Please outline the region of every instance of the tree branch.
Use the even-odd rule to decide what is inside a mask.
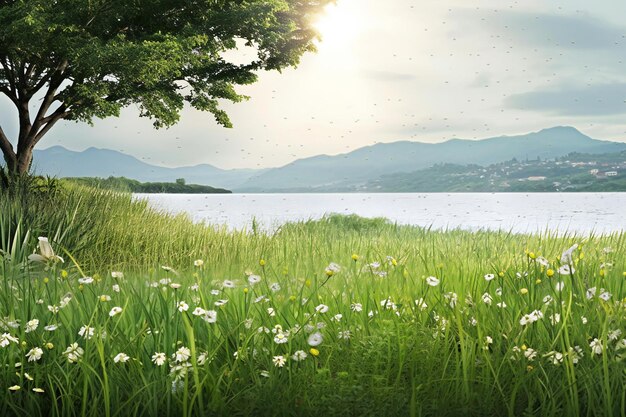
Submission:
[[[16,155],[10,142],[4,132],[1,126],[0,127],[0,149],[2,150],[3,154],[7,156],[12,159],[16,158]]]

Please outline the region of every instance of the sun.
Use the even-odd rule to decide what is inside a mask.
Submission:
[[[352,41],[358,35],[361,30],[361,20],[355,5],[355,1],[343,0],[334,4],[330,4],[325,7],[323,12],[314,23],[315,28],[319,31],[321,38],[321,45],[328,44],[346,43]]]

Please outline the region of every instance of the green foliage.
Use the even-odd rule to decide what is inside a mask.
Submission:
[[[187,218],[158,214],[128,195],[66,185],[47,200],[30,195],[0,194],[0,243],[4,251],[0,266],[0,323],[19,321],[21,327],[2,330],[18,338],[0,350],[0,415],[120,415],[231,415],[306,416],[335,415],[512,416],[623,415],[626,357],[609,333],[617,329],[626,331],[624,233],[601,236],[514,235],[504,232],[428,231],[418,227],[397,226],[383,220],[333,215],[320,220],[285,225],[275,234],[230,232],[192,224]],[[56,253],[65,258],[65,263],[26,263],[26,257],[36,249],[36,236],[48,236]],[[537,257],[544,256],[552,269],[558,270],[562,251],[576,242],[582,245],[573,255],[574,275],[549,275]],[[187,377],[177,380],[173,355],[183,345],[191,350]],[[315,357],[308,351],[306,323],[319,327],[325,337]],[[72,364],[62,352],[75,341],[84,351],[81,361]],[[217,311],[216,323],[208,323],[192,313],[196,307]],[[524,328],[519,318],[538,308],[545,318]],[[272,330],[277,324],[290,331],[288,344],[276,344]],[[151,362],[154,352],[164,352],[168,362],[162,368]],[[28,362],[27,353],[34,347],[43,347],[42,359]],[[88,340],[77,333],[85,324],[93,328],[96,336]],[[591,351],[590,342],[597,337],[605,348],[600,356]],[[585,355],[573,364],[569,347],[579,346]],[[48,308],[68,296],[72,299],[54,315]],[[303,362],[295,362],[290,356],[299,349],[310,353]],[[341,264],[341,270],[329,276],[325,268],[331,261]],[[538,356],[531,361],[524,358],[523,348],[537,349]],[[283,369],[275,366],[271,360],[279,354],[288,359]],[[25,332],[26,323],[35,318],[40,320],[37,330]],[[550,352],[566,353],[564,361],[555,365]],[[125,364],[113,361],[120,352],[131,357]],[[425,283],[429,275],[441,279],[435,288]],[[247,278],[250,273],[260,276],[260,282],[252,286]],[[482,301],[484,292],[494,297],[491,306]],[[612,294],[607,302],[598,297],[602,290]],[[320,303],[329,306],[327,313],[315,312]],[[180,300],[189,304],[188,311],[178,311]],[[552,324],[549,316],[560,313],[560,322]],[[596,287],[596,295],[588,299],[586,289]],[[57,331],[43,330],[48,324],[59,324]],[[207,361],[199,365],[196,359],[207,352]],[[112,318],[109,313],[116,306],[123,310]],[[349,329],[349,340],[338,336]],[[81,284],[85,274],[95,279]],[[484,274],[494,274],[494,280],[486,281]],[[459,295],[451,306],[451,293]],[[414,302],[422,297],[427,306]]]
[[[123,177],[96,178],[92,177],[78,177],[74,178],[65,178],[61,180],[63,182],[87,186],[103,190],[137,193],[161,193],[208,194],[217,193],[222,194],[227,193],[231,193],[231,191],[219,188],[195,184],[185,184],[184,179],[178,180],[174,183],[154,182],[156,183],[144,183]]]

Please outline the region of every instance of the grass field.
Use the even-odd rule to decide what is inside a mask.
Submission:
[[[452,416],[465,415],[626,416],[626,235],[586,236],[514,235],[504,232],[431,231],[354,217],[332,216],[321,220],[286,225],[273,234],[224,231],[152,211],[129,196],[75,187],[37,194],[0,192],[0,277],[0,415],[38,416],[267,415],[318,416]]]

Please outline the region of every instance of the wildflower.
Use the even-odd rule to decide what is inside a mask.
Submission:
[[[25,330],[26,333],[28,333],[32,332],[36,330],[39,324],[39,320],[37,319],[32,319],[26,323]]]
[[[526,348],[528,349],[524,350],[524,354],[525,358],[529,361],[533,361],[537,356],[538,352],[531,348]]]
[[[35,362],[40,360],[43,354],[43,349],[39,348],[40,347],[35,347],[30,350],[26,355],[28,362]]]
[[[430,276],[426,278],[426,283],[430,286],[434,287],[438,285],[439,285],[440,281],[439,279],[433,276]]]
[[[492,337],[488,336],[486,336],[483,348],[485,350],[489,349],[489,347],[492,343],[493,345],[493,341]]]
[[[22,388],[18,385],[14,385],[7,388],[11,391],[18,391]]]
[[[545,257],[541,256],[540,256],[535,259],[535,260],[537,263],[545,267],[547,267],[549,266],[549,262]]]
[[[595,296],[597,289],[596,287],[592,287],[586,290],[586,297],[587,299],[591,299]]]
[[[501,297],[502,295],[502,289],[503,288],[499,287],[495,290],[497,296]]]
[[[351,337],[351,332],[350,330],[346,330],[344,331],[339,331],[338,334],[338,339],[345,340],[349,340]]]
[[[190,357],[191,353],[190,349],[184,346],[183,346],[177,350],[172,356],[175,361],[179,363],[187,361]]]
[[[307,340],[308,344],[313,347],[319,346],[319,345],[323,343],[323,336],[320,332],[317,332],[310,334]]]
[[[50,342],[46,342],[44,346],[49,350],[53,349],[54,348],[54,344]]]
[[[594,338],[590,343],[589,345],[591,349],[593,354],[600,355],[603,353],[603,348],[602,343],[598,338]]]
[[[486,281],[490,281],[494,279],[495,279],[495,274],[487,274],[483,276]]]
[[[351,306],[351,310],[354,312],[362,312],[362,304],[360,303],[352,303]]]
[[[549,318],[552,325],[556,325],[556,324],[560,323],[560,321],[561,317],[559,313],[551,314]]]
[[[111,273],[111,277],[116,279],[120,279],[124,277],[124,276],[123,272],[117,271],[112,271]]]
[[[45,330],[49,332],[50,332],[54,331],[58,329],[58,325],[54,325],[54,324],[52,325],[48,325],[44,327],[44,331]]]
[[[267,370],[264,370],[260,371],[260,376],[267,378],[271,377],[270,376],[270,374]]]
[[[204,265],[204,261],[200,259],[194,261],[194,266],[199,267],[203,266]]]
[[[165,353],[158,352],[151,356],[151,358],[153,363],[158,366],[162,366],[166,361],[166,357]]]
[[[422,311],[428,308],[428,306],[425,302],[423,298],[419,298],[421,299],[415,300],[415,302],[416,306]]]
[[[222,283],[222,287],[225,288],[233,288],[235,287],[235,283],[233,281],[229,280],[224,280]]]
[[[563,362],[563,358],[564,356],[562,353],[553,351],[548,353],[545,356],[549,358],[551,360],[552,364],[556,366]]]
[[[315,311],[322,314],[327,312],[329,311],[329,307],[327,305],[321,304],[315,308]]]
[[[615,329],[617,330],[610,331],[608,334],[608,339],[612,341],[616,341],[621,336],[622,332],[620,329]]]
[[[542,299],[543,303],[547,305],[553,302],[553,298],[549,295],[547,295]]]
[[[582,316],[581,315],[581,320],[582,324],[586,324],[588,323],[588,319],[586,317]]]
[[[112,317],[113,317],[121,313],[123,309],[120,307],[113,307],[109,313],[109,316]]]
[[[60,261],[62,264],[64,261],[62,257],[55,255],[55,254],[48,240],[48,238],[44,237],[39,237],[38,242],[39,254],[32,254],[28,256],[28,260],[35,262],[50,262],[48,261],[56,262]]]
[[[292,356],[292,360],[296,361],[297,362],[305,360],[307,357],[308,356],[307,353],[302,350],[297,350]]]
[[[217,312],[214,310],[207,310],[209,311],[205,311],[205,313],[202,317],[205,322],[212,324],[212,323],[216,323],[217,319]]]
[[[338,264],[334,263],[332,263],[328,265],[325,270],[325,274],[329,277],[333,276],[334,275],[339,272],[341,268]]]
[[[320,353],[318,349],[313,348],[312,347],[309,351],[310,354],[315,357],[319,356]]]
[[[528,289],[526,288],[521,288],[520,291],[519,291],[521,295],[525,295],[528,294]]]
[[[276,314],[274,308],[270,308],[272,307],[268,308],[267,307],[267,312],[270,317],[274,317]]]
[[[284,356],[280,355],[276,356],[274,356],[272,361],[276,367],[281,367],[281,368],[285,365],[286,361],[286,359]]]
[[[214,305],[217,307],[225,306],[224,305],[228,303],[228,300],[224,299],[221,299],[214,302]]]
[[[87,325],[83,325],[79,330],[78,334],[88,340],[92,338],[94,334],[94,328]]]
[[[80,284],[87,285],[92,284],[94,281],[93,277],[85,277],[78,279],[78,283]]]
[[[272,285],[271,283],[270,290],[273,292],[278,292],[281,288],[280,284],[278,283],[273,283]]]
[[[352,254],[351,258],[354,262],[358,261],[359,257],[357,254]]]
[[[120,291],[120,286],[118,284],[114,284],[113,286],[112,284],[112,290],[117,293],[121,292]]]
[[[281,331],[277,333],[274,338],[274,342],[278,344],[283,344],[288,343],[288,337]]]
[[[604,289],[601,289],[601,293],[599,296],[599,298],[605,301],[609,301],[610,297],[611,299],[611,295],[608,291],[604,291]]]
[[[572,360],[572,364],[577,364],[581,358],[582,359],[584,357],[584,353],[581,347],[579,346],[574,346],[573,348],[571,347],[569,348],[568,353]]]
[[[503,300],[502,302],[498,302],[496,305],[497,307],[502,308],[506,308],[507,306],[507,305]]]
[[[168,286],[170,286],[170,288],[175,289],[175,290],[181,288],[182,286],[181,284],[177,283],[172,283]]]
[[[549,277],[553,277],[555,273],[556,272],[552,269],[548,269],[546,272],[546,275]]]
[[[249,276],[248,277],[248,281],[250,285],[254,285],[260,282],[261,281],[261,277],[257,275],[251,275]]]
[[[99,298],[100,301],[103,302],[107,302],[111,300],[111,297],[107,295],[101,295]]]
[[[542,312],[538,310],[534,310],[534,311],[530,313],[523,316],[520,320],[520,325],[525,326],[527,325],[535,322],[544,317]]]
[[[337,314],[331,318],[331,321],[335,321],[337,322],[341,321],[341,320],[343,316],[342,314]]]
[[[555,285],[555,290],[558,292],[562,291],[565,285],[566,284],[562,281]]]
[[[476,317],[472,317],[469,319],[469,323],[471,326],[475,326],[479,323],[478,322],[475,318]]]
[[[561,266],[558,271],[560,275],[570,275],[574,273],[575,271],[575,269],[568,264]]]
[[[251,328],[253,323],[253,319],[251,318],[249,318],[244,321],[244,326],[246,329],[250,329]]]
[[[488,305],[491,305],[493,300],[491,295],[488,293],[484,293],[481,298],[484,303]]]
[[[203,352],[199,354],[197,358],[197,364],[201,366],[205,364],[207,361],[209,357],[207,352]]]
[[[130,358],[127,354],[123,353],[118,353],[113,359],[115,363],[123,363],[127,362]]]
[[[79,361],[84,353],[84,350],[76,343],[72,343],[63,353],[63,355],[65,355],[67,359],[70,363],[75,363]]]
[[[45,392],[42,388],[34,387],[36,388],[32,388],[32,391],[36,393],[43,393]]]
[[[174,274],[174,275],[178,275],[178,272],[174,269],[172,267],[166,266],[161,266],[161,269],[167,272],[170,272]]]
[[[262,267],[264,267],[266,265],[266,261],[264,259],[260,259],[259,261],[259,265]]]
[[[206,312],[207,311],[200,307],[196,307],[192,313],[195,316],[201,316],[205,314]]]
[[[181,301],[177,304],[177,308],[179,312],[183,312],[188,311],[189,307],[187,303],[183,301]]]

